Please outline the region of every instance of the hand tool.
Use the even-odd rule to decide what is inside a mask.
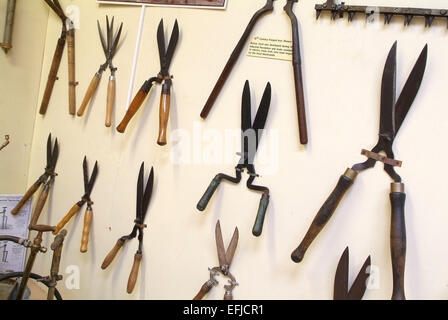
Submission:
[[[261,236],[266,211],[269,203],[269,189],[265,187],[254,185],[252,184],[257,175],[253,164],[255,156],[259,143],[268,115],[271,99],[271,87],[270,83],[267,84],[258,110],[254,121],[252,124],[251,111],[251,100],[249,82],[246,81],[243,92],[242,103],[241,130],[241,149],[240,160],[235,169],[236,173],[236,177],[232,177],[221,173],[215,176],[205,193],[197,205],[197,210],[204,211],[208,203],[223,179],[235,183],[239,183],[242,178],[242,172],[246,169],[249,176],[247,183],[248,188],[262,193],[262,197],[259,205],[258,212],[252,232],[254,236]]]
[[[69,98],[69,115],[75,115],[76,111],[76,87],[78,84],[75,79],[75,28],[73,23],[65,14],[58,0],[44,0],[49,6],[59,17],[62,23],[62,30],[61,35],[57,43],[57,46],[53,58],[40,109],[40,114],[45,115],[54,86],[56,80],[58,80],[57,74],[58,72],[65,44],[67,41],[68,61]]]
[[[36,224],[42,210],[46,202],[49,192],[49,190],[53,184],[54,180],[57,175],[55,172],[55,167],[58,159],[59,151],[58,141],[56,138],[52,149],[51,134],[47,138],[47,162],[44,173],[40,176],[36,182],[30,187],[23,197],[16,206],[16,207],[12,209],[11,214],[17,215],[23,206],[34,194],[41,185],[44,185],[41,191],[31,219],[31,223],[32,225]]]
[[[117,132],[124,133],[128,124],[140,107],[148,94],[154,83],[161,84],[163,83],[160,103],[159,126],[159,135],[157,143],[162,146],[167,144],[166,135],[170,109],[170,93],[172,82],[172,76],[169,72],[169,68],[178,42],[179,34],[179,29],[177,19],[175,22],[167,50],[165,47],[165,38],[163,24],[163,18],[158,25],[157,38],[161,70],[156,77],[153,77],[147,80],[142,86],[131,103],[122,121],[117,128]]]
[[[219,284],[215,277],[220,273],[228,278],[229,284],[224,286],[225,290],[224,300],[233,300],[233,290],[238,284],[234,276],[229,272],[230,268],[238,242],[239,236],[238,228],[236,227],[231,240],[227,248],[227,250],[225,249],[219,220],[218,219],[215,229],[215,237],[216,243],[219,262],[219,267],[209,268],[210,275],[210,279],[204,283],[197,295],[192,300],[201,300],[213,287]]]
[[[6,10],[6,15],[4,31],[3,38],[3,42],[0,44],[6,55],[12,47],[12,35],[14,20],[15,10],[16,4],[16,0],[9,0],[7,1]]]
[[[91,224],[93,216],[93,212],[92,208],[93,202],[90,197],[94,185],[97,177],[98,171],[98,164],[96,160],[94,167],[91,175],[89,180],[87,161],[87,159],[85,156],[83,162],[83,167],[84,189],[85,192],[80,201],[75,204],[70,210],[67,214],[59,223],[56,227],[55,231],[52,231],[54,235],[58,234],[61,229],[67,224],[74,215],[78,213],[82,206],[87,202],[87,207],[85,212],[83,233],[82,234],[81,247],[80,252],[87,252],[87,248],[90,231]]]
[[[401,161],[394,160],[393,143],[395,138],[419,90],[423,77],[426,65],[428,49],[426,45],[422,51],[397,101],[396,98],[396,60],[397,42],[395,42],[390,51],[384,68],[381,92],[381,107],[379,137],[378,144],[370,151],[363,150],[362,154],[369,158],[363,163],[355,164],[352,168],[347,170],[340,178],[336,187],[319,211],[313,221],[307,233],[297,249],[293,252],[291,257],[294,262],[301,262],[308,247],[329,220],[345,193],[353,183],[358,173],[375,166],[377,161],[383,162],[385,171],[393,181],[390,194],[391,208],[391,248],[394,285],[392,299],[405,299],[404,290],[404,274],[406,247],[406,234],[404,208],[405,200],[404,185],[400,177],[395,171],[395,166],[401,166]],[[383,151],[387,156],[378,154]]]
[[[335,276],[334,285],[334,300],[361,300],[366,290],[367,286],[367,279],[369,278],[370,274],[371,259],[369,255],[350,288],[350,290],[348,286],[349,266],[349,248],[347,247],[344,251],[339,261],[336,272]]]
[[[0,146],[0,150],[4,149],[5,147],[9,145],[10,141],[10,137],[9,135],[5,135],[5,142]]]
[[[143,191],[144,177],[144,163],[142,163],[139,173],[137,187],[137,201],[136,218],[134,221],[134,226],[130,234],[122,237],[117,241],[114,247],[105,258],[101,267],[103,270],[107,268],[113,260],[122,246],[124,245],[126,241],[136,238],[138,231],[138,238],[139,244],[138,249],[134,257],[134,263],[128,280],[127,289],[127,293],[132,293],[138,276],[140,264],[143,256],[143,231],[147,226],[144,221],[152,193],[154,180],[154,171],[152,167],[145,189]]]
[[[113,16],[110,25],[108,17],[106,15],[106,40],[98,20],[97,23],[100,39],[106,58],[106,62],[100,66],[99,70],[95,74],[88,88],[81,105],[76,115],[82,117],[92,97],[96,91],[102,76],[102,74],[109,66],[110,74],[107,95],[106,115],[105,126],[110,128],[111,123],[113,108],[115,100],[116,82],[115,73],[117,69],[113,64],[113,59],[116,53],[122,30],[123,22],[114,34],[114,18]]]

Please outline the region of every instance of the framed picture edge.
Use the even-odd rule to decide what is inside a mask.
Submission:
[[[158,4],[147,3],[129,2],[117,1],[105,0],[97,0],[95,1],[99,4],[124,5],[137,6],[143,6],[143,5],[147,6],[162,7],[174,7],[179,8],[200,9],[207,9],[222,10],[226,10],[227,6],[229,0],[224,0],[224,5],[221,7],[213,6],[209,6],[187,5],[180,5]]]

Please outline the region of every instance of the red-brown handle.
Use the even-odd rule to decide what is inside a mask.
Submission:
[[[21,209],[25,204],[33,195],[37,190],[41,184],[41,182],[40,181],[36,181],[27,191],[25,194],[16,206],[12,209],[11,214],[16,215],[18,214]]]
[[[142,258],[142,254],[138,253],[136,253],[134,257],[134,262],[131,271],[128,281],[127,288],[127,293],[130,294],[131,294],[135,286],[136,282],[139,272],[139,270]]]
[[[91,99],[96,91],[98,86],[101,79],[102,74],[100,73],[96,73],[92,79],[84,97],[80,107],[79,108],[76,114],[80,117],[82,117]]]
[[[110,75],[107,92],[107,96],[106,115],[105,126],[109,127],[111,126],[114,103],[115,103],[116,83],[115,76]]]
[[[105,258],[101,266],[101,267],[103,270],[107,268],[114,259],[120,249],[124,244],[124,241],[122,241],[119,239],[116,243],[112,250],[111,250]]]
[[[162,146],[167,145],[167,132],[168,122],[170,110],[170,84],[167,80],[162,87],[162,91],[160,103],[159,120],[159,135],[157,143]]]
[[[81,245],[80,252],[84,253],[87,252],[90,232],[93,215],[92,207],[88,207],[88,208],[85,213],[84,220],[84,225],[82,233]]]
[[[81,207],[82,206],[78,203],[74,205],[66,215],[58,224],[56,227],[55,231],[52,233],[55,235],[57,235],[62,228],[67,224],[74,215],[78,213]]]
[[[202,286],[200,290],[197,294],[193,299],[194,300],[202,300],[205,295],[208,294],[213,287],[214,286],[214,282],[212,280],[208,280],[210,281],[205,282]]]

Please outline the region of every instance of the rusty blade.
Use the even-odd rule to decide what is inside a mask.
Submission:
[[[220,225],[220,221],[218,220],[216,225],[215,232],[215,237],[217,249],[218,257],[220,266],[228,265],[226,257],[226,253],[223,241],[221,228]]]
[[[348,284],[348,278],[349,250],[348,246],[344,251],[339,261],[336,272],[335,276],[334,285],[334,291],[333,300],[347,300]]]
[[[235,253],[239,238],[239,233],[238,228],[235,228],[235,230],[226,252],[226,260],[228,265],[230,266],[231,264]]]
[[[383,74],[381,88],[381,100],[380,133],[382,135],[390,138],[394,137],[395,132],[394,128],[395,124],[394,119],[394,110],[396,90],[396,65],[397,41],[395,41],[388,55],[384,69]]]

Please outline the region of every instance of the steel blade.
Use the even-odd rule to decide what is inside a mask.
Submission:
[[[99,33],[100,39],[104,53],[105,53],[107,59],[108,52],[107,51],[107,45],[105,40],[104,37],[99,21],[97,20],[98,31]]]
[[[381,102],[380,125],[380,135],[388,137],[391,139],[394,137],[394,110],[396,90],[396,65],[397,41],[395,41],[388,55],[384,69],[383,74],[381,88]]]
[[[153,189],[154,179],[154,170],[155,169],[151,168],[150,176],[149,177],[146,186],[143,198],[142,209],[142,224],[144,220],[147,212]]]
[[[229,266],[231,265],[236,249],[238,243],[239,237],[239,232],[237,227],[236,227],[233,235],[226,252],[226,260]]]
[[[166,69],[166,58],[165,53],[166,55],[165,39],[163,23],[163,19],[161,19],[161,20],[158,27],[157,34],[157,40],[158,44],[159,56],[161,68],[161,72]]]
[[[348,291],[348,278],[349,250],[348,246],[344,251],[339,261],[336,272],[335,276],[334,285],[334,293],[333,300],[346,300]]]
[[[370,270],[368,270],[371,264],[371,260],[370,255],[366,260],[364,264],[352,285],[348,293],[348,300],[361,300],[364,295],[365,292],[367,287],[367,279],[369,278],[370,274]]]
[[[267,84],[259,107],[253,124],[253,128],[255,132],[257,139],[257,144],[256,146],[258,149],[258,145],[261,134],[260,130],[264,129],[269,111],[271,100],[271,86],[269,82]]]
[[[47,164],[46,169],[50,169],[51,168],[52,158],[52,152],[51,137],[51,133],[50,133],[47,139],[47,150],[46,154],[47,158]]]
[[[90,198],[91,191],[92,193],[93,187],[94,185],[97,177],[98,171],[98,162],[96,161],[87,187],[88,188],[86,192]]]
[[[141,165],[138,177],[137,188],[137,194],[136,213],[136,218],[139,223],[142,223],[141,219],[143,196],[143,183],[144,165],[144,161]]]
[[[221,228],[220,223],[218,219],[215,229],[215,238],[217,249],[218,258],[220,267],[225,266],[223,265],[228,265],[226,258],[226,253],[223,241]]]
[[[173,29],[168,47],[165,58],[165,68],[164,73],[165,71],[167,76],[169,73],[169,69],[176,47],[178,42],[179,36],[179,29],[177,19],[176,20]]]
[[[106,29],[107,47],[107,56],[109,53],[110,47],[112,40],[112,32],[111,25],[109,21],[107,14],[106,17]],[[113,23],[113,19],[115,18],[112,18],[112,25]]]
[[[59,154],[58,140],[56,137],[52,153],[51,165],[50,169],[53,171],[55,169]]]
[[[252,128],[251,107],[251,97],[249,81],[246,80],[243,91],[242,99],[241,118],[241,128],[244,134],[245,131],[251,128]]]
[[[83,176],[84,186],[85,194],[87,194],[89,189],[89,181],[88,170],[87,159],[85,155],[83,162]]]
[[[111,51],[111,55],[110,60],[115,55],[116,51],[121,35],[122,31],[123,23],[121,23],[119,29],[118,29],[114,38],[114,41],[112,45]]]

